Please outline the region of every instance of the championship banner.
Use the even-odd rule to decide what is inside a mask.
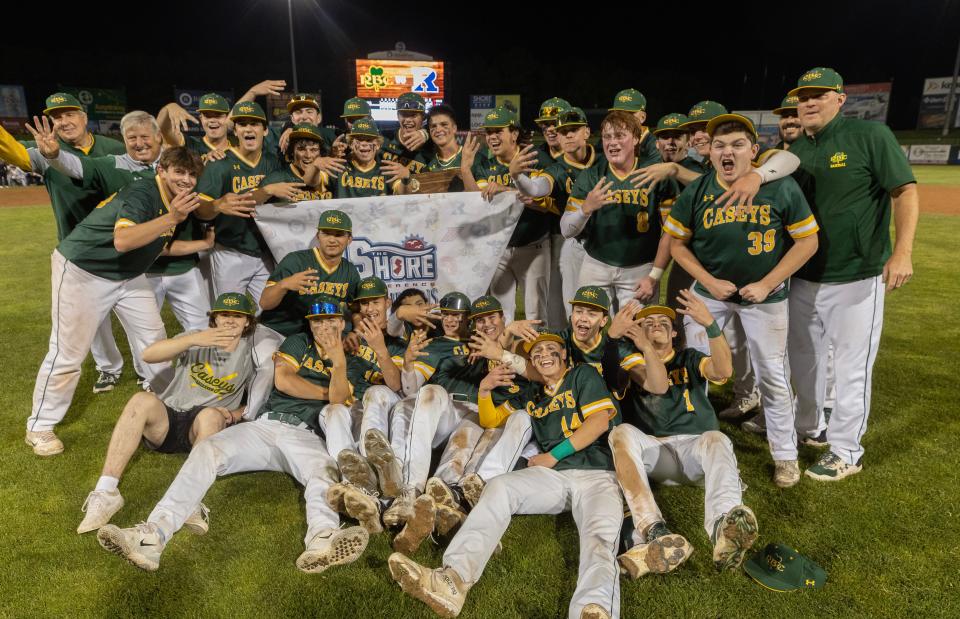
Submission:
[[[484,201],[478,192],[469,192],[311,201],[278,205],[270,204],[257,206],[256,222],[277,262],[290,252],[316,246],[316,229],[320,213],[331,208],[345,212],[352,220],[353,238],[346,255],[357,267],[362,278],[374,275],[384,280],[393,299],[405,288],[421,288],[432,303],[437,303],[442,295],[452,291],[460,291],[472,299],[485,294],[500,259],[524,206],[518,201],[516,192],[499,193],[491,202]]]

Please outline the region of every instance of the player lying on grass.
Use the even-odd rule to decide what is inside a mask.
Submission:
[[[707,397],[706,381],[723,384],[732,374],[730,351],[711,314],[701,299],[689,291],[683,291],[678,299],[682,307],[679,312],[710,329],[709,356],[692,348],[674,348],[676,313],[666,306],[650,306],[640,311],[641,324],[628,333],[638,352],[623,359],[623,367],[628,370],[634,383],[624,404],[624,422],[610,433],[609,440],[617,475],[634,523],[633,547],[618,558],[621,565],[633,579],[648,573],[664,573],[675,568],[692,554],[692,549],[684,538],[669,531],[652,495],[648,480],[669,484],[700,485],[705,487],[704,528],[714,544],[713,559],[719,570],[738,568],[757,537],[757,521],[752,511],[742,504],[742,486],[732,444],[719,430],[714,410]],[[664,394],[652,393],[641,380],[665,371],[670,386]]]
[[[234,425],[197,444],[167,491],[145,522],[124,530],[110,524],[100,529],[97,536],[101,546],[144,570],[156,570],[166,545],[194,511],[218,476],[244,472],[273,471],[288,473],[304,486],[307,532],[304,540],[306,549],[295,562],[299,570],[311,573],[321,572],[332,566],[355,561],[367,546],[368,532],[361,526],[339,529],[339,518],[327,501],[327,491],[335,482],[336,463],[327,451],[324,440],[318,436],[320,411],[329,403],[339,404],[350,401],[352,387],[347,375],[347,360],[342,346],[341,335],[345,325],[340,307],[331,303],[313,304],[306,317],[309,321],[309,331],[287,337],[275,355],[275,387],[255,422]]]
[[[715,199],[741,178],[754,175],[752,163],[758,150],[757,133],[750,119],[736,114],[721,114],[708,121],[707,130],[712,139],[710,151],[712,170],[687,187],[675,203],[664,227],[673,238],[671,252],[678,264],[697,281],[692,292],[702,298],[722,329],[739,316],[757,379],[767,426],[767,438],[775,466],[773,481],[780,487],[791,487],[799,481],[794,401],[786,355],[788,318],[788,280],[817,251],[819,227],[798,184],[790,177],[763,184],[751,205],[716,204]],[[687,344],[706,353],[708,336],[703,326],[688,318],[685,322]]]
[[[523,408],[532,418],[536,440],[543,453],[529,460],[529,468],[500,475],[489,482],[475,507],[444,553],[443,567],[432,570],[415,562],[403,554],[395,552],[388,561],[391,574],[405,592],[428,604],[440,616],[453,617],[459,615],[471,587],[477,582],[514,514],[557,514],[571,510],[580,534],[579,576],[569,607],[569,617],[619,617],[619,582],[615,550],[622,520],[622,499],[613,470],[613,462],[606,438],[609,428],[621,420],[601,377],[587,364],[569,368],[563,337],[544,331],[528,346],[531,362],[546,383],[529,387]],[[499,415],[487,381],[478,393],[482,415]],[[504,367],[493,371],[503,389],[510,384],[514,375]]]
[[[118,489],[121,476],[141,441],[147,449],[165,453],[188,453],[193,445],[240,420],[243,409],[241,399],[253,375],[252,348],[253,331],[256,327],[255,308],[247,296],[228,292],[217,299],[210,313],[208,330],[181,333],[176,337],[153,344],[144,350],[143,357],[146,362],[176,361],[175,373],[170,385],[159,395],[149,392],[136,393],[127,403],[114,428],[101,474],[94,490],[89,493],[82,509],[87,513],[76,531],[80,534],[98,529],[108,523],[111,517],[124,506],[124,500]],[[184,523],[188,528],[205,532],[207,524],[199,514],[206,511],[202,507]]]

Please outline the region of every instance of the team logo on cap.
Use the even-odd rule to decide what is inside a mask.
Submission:
[[[247,105],[243,106],[240,106],[238,109],[239,112],[244,113],[253,113],[255,109],[251,106]]]
[[[816,585],[816,584],[815,580],[809,579],[805,579],[805,586],[810,586],[812,587]]]
[[[541,109],[541,115],[544,117],[550,117],[557,116],[560,110],[558,107],[548,106],[550,107],[545,107]]]
[[[355,102],[351,102],[347,104],[347,109],[352,110],[357,110],[361,107],[359,103]]]
[[[592,290],[586,290],[582,292],[582,296],[586,298],[593,299],[597,299],[598,297],[596,291]]]
[[[50,98],[51,103],[61,103],[66,102],[66,98],[62,96],[58,95],[57,95]]]
[[[704,115],[707,111],[702,107],[697,107],[692,109],[689,115],[690,118],[698,117]]]
[[[664,120],[664,125],[674,125],[679,124],[679,119],[675,117],[671,117]]]
[[[844,152],[840,151],[831,156],[830,161],[831,163],[830,168],[841,168],[846,166],[847,154]]]
[[[223,300],[223,304],[227,306],[236,306],[240,305],[240,300],[232,297],[228,297]]]
[[[788,96],[785,102],[789,104],[798,104],[799,100],[797,96],[793,95],[794,96]]]
[[[330,215],[325,219],[326,223],[335,224],[343,223],[342,222],[342,220],[338,217],[334,215]]]
[[[211,97],[207,97],[209,98],[204,98],[202,101],[203,104],[208,105],[212,105],[217,103],[217,100]]]
[[[375,282],[371,281],[367,281],[366,283],[365,281],[361,287],[366,290],[371,289],[375,287]]]
[[[476,302],[475,305],[476,308],[479,309],[490,306],[490,302],[485,299],[483,299]]]
[[[490,112],[486,117],[487,120],[493,120],[497,119],[497,113],[495,112]]]
[[[801,76],[801,82],[807,82],[812,81],[818,79],[822,77],[822,73],[818,70],[813,70]]]
[[[622,94],[618,96],[618,101],[624,103],[632,101],[632,96],[628,94]]]

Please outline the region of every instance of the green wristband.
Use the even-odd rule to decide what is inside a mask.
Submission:
[[[554,457],[558,461],[559,461],[573,454],[577,451],[568,438],[549,451],[550,455]]]
[[[712,323],[705,328],[708,338],[713,338],[721,336],[722,332],[715,319]]]

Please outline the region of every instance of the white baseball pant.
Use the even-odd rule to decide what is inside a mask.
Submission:
[[[794,396],[790,381],[790,370],[786,354],[789,312],[787,300],[778,302],[743,305],[708,298],[693,291],[704,302],[720,327],[724,328],[736,315],[740,319],[757,380],[767,427],[767,439],[773,460],[797,460],[797,433],[795,427],[795,411]],[[704,327],[685,316],[684,325],[688,346],[709,355],[709,344]]]
[[[168,275],[157,273],[147,273],[146,278],[155,293],[158,308],[162,308],[164,300],[169,301],[172,310],[176,318],[185,331],[208,329],[209,319],[208,313],[211,308],[211,304],[206,285],[198,268],[194,267],[182,274]]]
[[[747,398],[757,390],[756,380],[747,343],[747,338],[739,316],[734,316],[723,328],[723,334],[731,350],[734,374],[733,393],[734,399]]]
[[[216,296],[230,292],[249,293],[257,306],[259,315],[259,301],[272,270],[268,257],[255,257],[217,244],[211,255],[211,262],[214,288]]]
[[[268,398],[274,385],[274,366],[273,355],[284,341],[285,337],[271,328],[259,323],[254,330],[253,351],[253,359],[255,374],[249,389],[244,418],[248,420],[255,419]]]
[[[606,264],[595,259],[586,253],[578,277],[578,287],[589,286],[597,286],[605,289],[618,310],[634,299],[635,287],[641,279],[649,275],[653,267],[653,262],[631,267],[618,267]],[[659,303],[659,286],[654,291],[653,299]]]
[[[547,308],[546,323],[550,329],[559,330],[565,327],[567,323],[567,315],[565,304],[568,299],[564,295],[564,288],[561,265],[563,245],[566,239],[561,234],[550,234],[550,264],[548,301]]]
[[[394,448],[395,454],[402,458],[403,466],[403,479],[405,487],[415,487],[422,492],[429,475],[432,449],[444,444],[458,426],[463,418],[471,414],[476,417],[477,408],[476,404],[456,400],[440,385],[425,385],[418,393],[410,415],[409,428],[405,436],[394,435],[392,445],[400,444]]]
[[[319,425],[324,434],[326,446],[330,455],[335,459],[342,450],[355,450],[357,446],[357,440],[363,409],[361,401],[357,401],[349,406],[342,404],[329,404],[323,407],[319,414]]]
[[[836,399],[826,433],[831,450],[850,464],[857,463],[863,455],[862,438],[866,430],[870,409],[873,367],[879,346],[882,328],[885,292],[882,276],[877,276],[848,283],[817,283],[795,278],[791,282],[790,305],[790,358],[798,401],[798,423],[808,433],[822,423],[821,412],[824,406],[829,346],[833,346]]]
[[[572,311],[568,301],[573,299],[579,284],[579,275],[586,253],[581,242],[575,238],[563,239],[560,261],[560,270],[562,283],[564,313],[568,318]],[[563,326],[567,326],[565,321]]]
[[[476,583],[509,524],[513,514],[556,514],[571,511],[580,536],[580,548],[577,585],[569,606],[569,618],[579,619],[583,607],[591,603],[599,604],[614,617],[619,617],[620,588],[616,554],[623,517],[622,498],[613,472],[601,470],[557,470],[541,467],[532,467],[494,477],[486,486],[481,498],[450,543],[443,557],[443,564],[454,569],[466,583]]]
[[[51,259],[52,290],[51,309],[52,327],[48,350],[38,372],[33,397],[32,411],[27,421],[27,429],[31,431],[52,430],[66,415],[80,377],[81,365],[89,351],[96,332],[112,309],[116,312],[129,337],[133,356],[142,358],[143,349],[156,342],[167,338],[153,292],[143,275],[126,280],[116,281],[99,277],[82,269],[66,259],[59,251],[54,250]],[[164,389],[171,377],[171,365],[166,363],[142,364],[145,377],[157,391]]]
[[[113,331],[112,321],[109,312],[97,329],[91,345],[91,352],[97,371],[113,374],[120,374],[124,365],[122,354],[117,346]]]
[[[401,401],[402,397],[385,385],[375,385],[368,388],[364,394],[362,401],[362,414],[358,436],[359,450],[362,455],[366,457],[365,437],[367,432],[372,429],[380,430],[388,439],[391,435],[391,418],[394,410],[401,410],[397,406]]]
[[[505,248],[490,284],[489,291],[501,304],[507,322],[512,322],[516,313],[516,296],[518,286],[523,288],[525,318],[532,320],[545,320],[547,316],[548,286],[550,274],[550,241],[548,236],[541,241],[524,246]]]
[[[650,488],[649,479],[664,485],[696,485],[705,487],[703,525],[708,537],[712,535],[714,523],[721,516],[742,503],[742,487],[732,442],[720,431],[709,431],[699,435],[681,435],[665,437],[654,437],[646,434],[630,424],[621,424],[612,430],[608,439],[615,463],[617,478],[631,513],[635,529],[633,536],[634,544],[645,542],[644,533],[651,524],[664,521]]]
[[[261,471],[283,472],[293,476],[304,488],[307,528],[304,544],[308,544],[316,534],[339,526],[339,517],[326,501],[327,490],[338,478],[336,462],[330,457],[322,440],[306,426],[296,426],[279,421],[260,418],[253,422],[234,425],[196,444],[167,491],[146,520],[156,525],[167,541],[172,537],[195,510],[217,477],[235,473]]]

